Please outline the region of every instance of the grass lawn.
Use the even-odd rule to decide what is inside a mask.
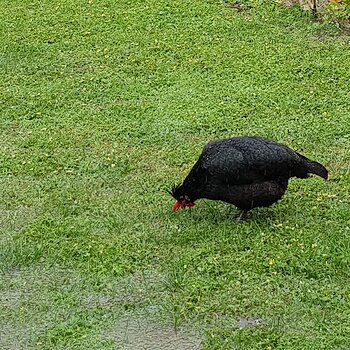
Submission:
[[[0,349],[122,349],[183,350],[206,349],[350,349],[350,40],[331,26],[315,22],[301,11],[263,5],[238,13],[221,1],[140,1],[84,0],[40,1],[0,0],[0,334]],[[237,209],[219,202],[201,201],[191,210],[171,212],[172,199],[165,191],[183,179],[208,140],[239,135],[260,135],[282,142],[327,166],[330,171],[330,182],[314,177],[307,180],[291,180],[287,195],[272,208],[254,210],[249,220],[237,224],[233,219]]]

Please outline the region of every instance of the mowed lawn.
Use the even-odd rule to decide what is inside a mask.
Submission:
[[[0,174],[0,349],[150,349],[154,350],[235,349],[350,349],[350,40],[333,26],[317,22],[297,9],[284,9],[263,2],[238,13],[223,1],[87,0],[38,1],[0,0]],[[208,140],[239,135],[261,135],[283,143],[326,165],[330,172],[329,182],[315,177],[305,180],[291,180],[289,190],[280,202],[270,208],[252,211],[249,219],[237,224],[234,220],[236,208],[219,202],[199,201],[193,209],[171,212],[173,201],[166,190],[183,180]]]

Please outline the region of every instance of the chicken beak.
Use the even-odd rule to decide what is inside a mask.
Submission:
[[[173,204],[172,208],[172,212],[173,210],[174,212],[179,209],[182,205],[179,201],[177,201]]]

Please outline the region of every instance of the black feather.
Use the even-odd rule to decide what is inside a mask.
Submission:
[[[181,185],[182,184],[174,184],[171,189],[167,191],[170,195],[176,199],[180,199],[179,198],[178,192]]]
[[[289,178],[295,177],[300,178],[307,178],[311,172],[326,179],[328,175],[327,169],[322,165],[305,157],[286,146],[264,138],[244,136],[209,142],[204,148],[199,158],[181,185],[174,186],[169,193],[176,199],[185,195],[192,201],[202,198],[225,201],[232,204],[245,211],[262,206],[270,206],[281,198],[287,189]]]

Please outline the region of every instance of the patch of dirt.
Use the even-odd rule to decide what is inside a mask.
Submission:
[[[315,5],[314,0],[282,0],[282,4],[285,6],[290,8],[296,6],[300,6],[303,10],[308,11],[313,11],[316,4],[316,9],[318,11],[324,9],[327,4],[328,4],[328,0],[326,0],[316,1],[316,3]]]
[[[346,34],[350,35],[350,19],[339,19],[337,22],[340,28],[346,32]]]
[[[2,287],[0,290],[1,291],[0,296],[0,305],[9,308],[13,308],[15,309],[20,307],[22,302],[29,299],[30,297],[30,293],[23,293],[22,291],[16,290],[2,290]]]
[[[15,209],[10,210],[6,209],[0,209],[0,243],[6,241],[11,238],[13,234],[21,230],[34,221],[37,216],[36,212],[33,208],[21,206]]]
[[[158,319],[172,319],[165,314],[161,304],[162,299],[166,292],[166,276],[154,270],[139,271],[124,278],[110,282],[109,286],[105,288],[103,293],[88,293],[81,297],[81,305],[86,308],[102,308],[119,311],[124,310],[111,328],[100,336],[104,338],[115,340],[117,350],[197,350],[202,349],[201,345],[201,338],[191,327],[175,330],[169,323],[165,324],[160,323]]]
[[[30,332],[29,328],[15,326],[11,325],[0,325],[0,348],[4,350],[13,350],[28,349],[29,347]]]
[[[28,268],[16,269],[2,273],[0,273],[0,309],[3,314],[0,318],[0,349],[13,350],[26,349],[30,348],[32,340],[42,335],[48,327],[51,327],[62,318],[68,318],[73,309],[58,308],[58,296],[62,293],[69,292],[78,293],[82,286],[82,279],[80,275],[74,272],[65,269],[43,268],[38,266]]]
[[[248,10],[252,7],[245,4],[241,4],[237,2],[234,2],[230,4],[229,7],[233,10],[237,12],[243,12]]]
[[[239,328],[254,327],[263,326],[268,324],[269,323],[265,320],[260,318],[252,317],[237,317],[236,321]]]
[[[111,282],[111,284],[108,288],[108,293],[98,294],[93,294],[89,293],[82,296],[81,301],[83,307],[90,308],[109,308],[115,306],[133,307],[140,306],[150,303],[158,296],[159,297],[164,291],[165,276],[155,271],[139,271],[122,279]]]
[[[121,317],[116,325],[106,333],[106,337],[114,339],[118,350],[198,350],[202,349],[201,343],[202,341],[201,337],[190,329],[183,328],[176,330],[173,327],[162,325],[144,317],[137,317],[134,315]]]

